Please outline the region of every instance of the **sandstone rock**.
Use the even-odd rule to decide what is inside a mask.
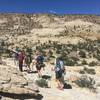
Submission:
[[[26,88],[15,87],[11,87],[8,91],[8,93],[10,93],[14,94],[12,93],[17,94],[32,94],[37,95],[37,93],[33,90]]]
[[[70,80],[72,82],[76,81],[76,80],[80,78],[74,75],[70,75],[69,81]]]
[[[28,85],[28,81],[27,80],[23,75],[22,73],[17,70],[17,69],[10,66],[6,66],[0,65],[0,92],[14,94],[18,94],[16,95],[21,94],[31,94],[35,96],[37,95],[38,88],[34,85],[30,86]],[[32,84],[34,84],[33,82]]]

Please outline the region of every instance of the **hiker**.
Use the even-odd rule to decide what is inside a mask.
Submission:
[[[19,69],[22,73],[23,69],[23,65],[24,55],[22,51],[20,51],[19,54],[18,58],[19,64]]]
[[[30,73],[31,70],[30,65],[32,61],[32,49],[28,47],[26,50],[26,55],[25,60],[27,68],[28,66],[28,70]]]
[[[16,66],[18,66],[18,52],[13,51],[12,55],[15,67]]]
[[[36,52],[35,63],[38,74],[39,77],[42,77],[41,68],[45,67],[44,66],[43,62],[44,60],[44,58],[42,54],[38,51]]]
[[[17,47],[16,46],[15,50],[12,51],[12,56],[14,61],[14,65],[17,66],[18,66],[18,56],[19,48]]]
[[[31,70],[30,65],[32,61],[32,57],[30,53],[26,52],[25,57],[25,62],[27,69],[28,67],[27,71],[30,72]]]
[[[63,88],[64,79],[63,74],[65,69],[63,63],[61,56],[57,56],[59,57],[56,57],[55,61],[55,65],[54,69],[57,83],[57,86],[58,84],[57,88],[62,90]]]

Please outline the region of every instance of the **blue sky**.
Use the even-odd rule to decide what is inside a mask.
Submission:
[[[0,10],[1,14],[3,12],[13,13],[11,12],[18,13],[49,13],[64,14],[99,14],[100,16],[100,0],[0,0]]]

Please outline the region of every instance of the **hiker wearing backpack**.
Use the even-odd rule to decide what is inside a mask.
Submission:
[[[31,70],[30,65],[32,61],[32,58],[30,54],[26,53],[25,56],[25,62],[27,69],[28,72],[32,71]]]
[[[31,70],[30,65],[32,61],[32,50],[28,48],[27,49],[25,55],[25,60],[26,68],[27,66],[29,73]]]
[[[57,88],[59,89],[63,89],[63,85],[64,81],[63,74],[65,69],[63,63],[61,56],[57,56],[59,57],[56,57],[55,62],[55,68],[54,66],[55,73],[57,84],[58,85]]]
[[[18,59],[19,65],[19,69],[22,73],[23,69],[23,64],[24,58],[24,54],[21,50],[19,53]]]
[[[38,51],[36,52],[35,63],[38,74],[39,77],[42,77],[41,68],[45,67],[44,66],[43,62],[44,60],[44,58],[42,54]]]

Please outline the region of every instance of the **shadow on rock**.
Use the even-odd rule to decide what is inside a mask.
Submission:
[[[34,74],[39,72],[35,71],[30,71],[27,73],[31,74],[34,73]]]
[[[64,87],[62,88],[67,89],[72,89],[72,86],[70,84],[64,83]]]
[[[47,75],[43,75],[42,78],[48,80],[46,79],[51,79],[51,76]]]
[[[3,95],[3,97],[8,97],[9,98],[22,100],[27,99],[33,99],[38,100],[42,100],[43,96],[40,94],[36,95],[36,96],[33,94],[17,94],[4,92],[0,92],[1,99]]]

